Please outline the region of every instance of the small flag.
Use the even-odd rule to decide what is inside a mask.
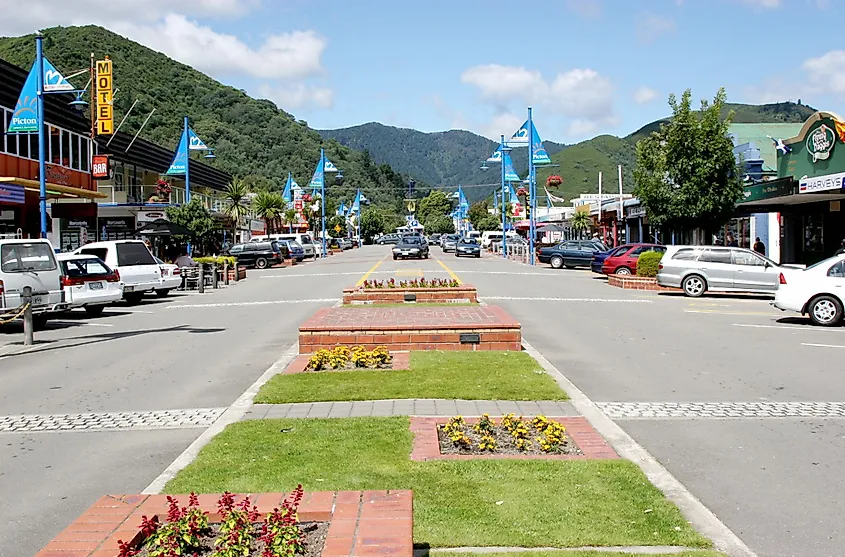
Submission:
[[[324,171],[330,173],[335,172],[333,173],[339,172],[337,168],[328,158],[324,158],[325,162],[324,169]]]
[[[165,173],[167,175],[185,175],[186,173],[188,162],[188,138],[186,132],[183,131],[176,153],[169,168]]]
[[[518,129],[506,143],[510,147],[527,147],[529,142],[529,134],[528,125],[529,123],[527,119],[524,124]]]
[[[500,147],[496,149],[492,155],[486,159],[486,162],[499,163],[502,161],[502,154],[501,145]]]
[[[207,146],[197,135],[193,130],[189,128],[189,150],[209,150]]]
[[[53,65],[46,57],[43,58],[44,76],[44,92],[72,91],[76,89]]]
[[[522,180],[515,171],[512,160],[510,154],[505,153],[504,157],[505,171],[505,180],[508,182],[518,182]]]
[[[290,172],[289,173],[283,193],[282,197],[287,204],[290,204],[292,200],[292,176]]]
[[[766,136],[772,140],[778,152],[784,155],[792,151],[791,147],[785,145],[782,139],[776,139],[770,136]]]

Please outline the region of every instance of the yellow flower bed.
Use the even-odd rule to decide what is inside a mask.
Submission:
[[[340,345],[331,350],[325,349],[318,350],[309,360],[306,370],[314,371],[353,368],[377,368],[384,367],[392,361],[392,357],[385,346],[377,347],[371,351],[366,351],[363,346],[355,346],[351,348],[347,346]]]

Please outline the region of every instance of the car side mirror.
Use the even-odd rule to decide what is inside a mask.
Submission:
[[[767,261],[764,262],[764,267],[767,268],[768,268],[772,267],[771,263]]]

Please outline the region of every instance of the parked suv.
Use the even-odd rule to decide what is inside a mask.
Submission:
[[[94,242],[77,249],[73,253],[77,255],[83,254],[96,256],[102,260],[109,268],[118,272],[123,286],[123,298],[131,304],[139,303],[145,294],[161,288],[161,268],[145,244],[139,240],[119,240],[113,241]]]
[[[58,264],[51,244],[46,240],[34,240],[4,239],[0,242],[0,313],[7,314],[21,306],[23,290],[27,286],[32,289],[32,308],[36,326],[44,326],[50,313],[63,310],[67,308],[61,283],[61,270]]]
[[[238,265],[251,266],[259,269],[263,269],[273,265],[281,263],[287,252],[286,245],[284,255],[278,242],[251,242],[233,245],[229,249],[227,254],[235,257]]]
[[[668,246],[659,266],[657,281],[660,286],[681,288],[687,296],[698,297],[708,291],[765,293],[774,295],[778,288],[779,279],[782,268],[772,261],[746,248],[711,246]]]

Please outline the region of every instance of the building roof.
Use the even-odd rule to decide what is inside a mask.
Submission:
[[[793,137],[801,130],[803,123],[735,123],[730,125],[729,132],[734,138],[734,145],[740,145],[751,142],[760,152],[764,165],[773,168],[777,168],[777,154],[774,143],[767,136],[777,139],[787,139]]]
[[[127,164],[133,164],[155,172],[164,173],[168,168],[175,154],[172,150],[160,146],[139,137],[132,145],[131,151],[125,151],[132,140],[133,135],[117,131],[110,146],[106,149],[107,138],[97,138],[98,153],[111,153],[114,159]],[[72,94],[45,94],[45,111],[46,119],[49,123],[86,136],[90,134],[90,121],[82,114],[67,105],[74,98]],[[0,58],[0,105],[11,109],[15,107],[28,72]],[[223,191],[231,179],[231,175],[204,163],[191,159],[190,166],[192,183]]]

